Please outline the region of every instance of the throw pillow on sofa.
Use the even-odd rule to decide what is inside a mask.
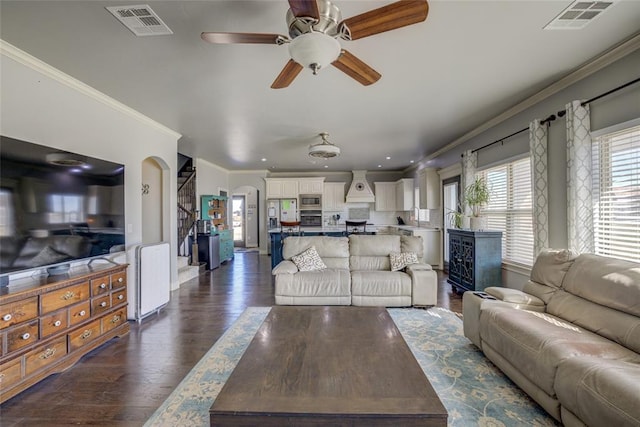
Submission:
[[[416,253],[409,252],[401,253],[392,252],[389,254],[391,267],[391,271],[398,271],[404,269],[408,265],[419,263],[418,258]]]
[[[315,246],[311,246],[311,247],[298,255],[292,257],[291,259],[300,271],[313,271],[326,269],[327,267],[324,263],[316,250]]]

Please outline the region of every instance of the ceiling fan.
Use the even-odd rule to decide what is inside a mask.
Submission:
[[[239,43],[288,45],[291,58],[270,87],[276,89],[288,87],[303,68],[310,68],[315,74],[329,63],[364,85],[374,84],[381,77],[379,73],[342,47],[337,39],[355,40],[421,22],[426,19],[428,12],[428,4],[426,0],[403,0],[342,20],[340,9],[328,0],[288,0],[290,8],[287,12],[286,18],[289,30],[289,37],[277,34],[209,32],[202,32],[201,39],[216,44],[230,44]]]

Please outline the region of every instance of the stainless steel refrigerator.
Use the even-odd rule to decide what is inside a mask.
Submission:
[[[271,230],[280,228],[280,221],[299,221],[297,199],[291,198],[286,199],[273,199],[267,200],[267,230]],[[268,244],[268,253],[271,254],[271,246],[269,241]]]

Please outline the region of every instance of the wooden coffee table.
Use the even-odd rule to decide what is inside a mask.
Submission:
[[[322,425],[375,426],[447,426],[447,412],[417,362],[387,311],[379,307],[325,307],[275,306],[271,310],[210,409],[211,426],[318,426]]]

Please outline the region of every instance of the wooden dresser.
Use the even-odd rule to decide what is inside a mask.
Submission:
[[[50,375],[63,371],[75,363],[85,354],[116,336],[123,336],[129,332],[129,324],[127,320],[127,288],[126,265],[109,265],[73,268],[68,274],[38,278],[21,279],[16,283],[0,289],[0,403],[5,401]]]

